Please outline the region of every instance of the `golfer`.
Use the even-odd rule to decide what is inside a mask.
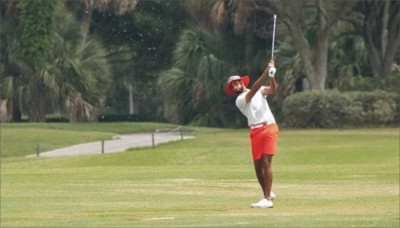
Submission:
[[[266,98],[267,96],[276,92],[277,86],[275,79],[274,80],[275,70],[274,61],[270,60],[267,67],[259,78],[250,89],[246,88],[249,84],[249,77],[245,76],[241,77],[236,75],[228,78],[224,91],[230,95],[237,96],[236,101],[236,105],[241,112],[247,117],[248,124],[250,128],[250,133],[252,154],[256,175],[263,192],[263,197],[259,202],[251,204],[251,207],[256,208],[272,208],[275,195],[271,190],[273,178],[271,165],[272,163],[272,158],[276,152],[279,130],[274,117],[270,109]],[[269,86],[264,86],[264,85],[269,78]]]

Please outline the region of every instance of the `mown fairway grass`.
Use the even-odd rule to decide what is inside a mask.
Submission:
[[[1,158],[1,227],[399,227],[399,129],[313,130],[281,130],[278,152],[273,162],[274,176],[274,190],[277,195],[274,209],[250,209],[249,204],[261,198],[261,191],[256,181],[251,160],[248,133],[246,129],[235,130],[227,129],[195,128],[196,134],[194,139],[165,144],[152,148],[144,148],[122,153],[72,157],[42,158],[27,158],[19,156],[23,152],[2,150],[9,133],[18,128],[11,125],[2,126],[1,132],[2,153],[15,155]],[[115,134],[117,129],[131,128],[135,125],[120,123],[112,126],[92,128],[58,126],[58,130],[47,136],[49,141],[70,131],[79,136],[88,132],[94,132],[101,138]],[[24,127],[17,125],[24,132],[28,129],[52,130],[44,123],[33,127],[28,124]],[[22,132],[18,143],[23,144],[33,141]],[[147,123],[146,128],[151,130],[151,123]]]
[[[1,151],[1,157],[5,157],[20,156],[37,153],[37,150],[42,151],[46,151],[70,145],[103,140],[110,140],[114,135],[119,134],[137,133],[146,132],[151,132],[159,128],[170,128],[177,127],[177,125],[157,123],[148,123],[100,123],[78,123],[80,124],[50,123],[45,124],[37,123],[24,123],[14,124],[4,123],[0,125],[0,129],[1,143],[0,147]]]

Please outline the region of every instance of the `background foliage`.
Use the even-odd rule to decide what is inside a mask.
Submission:
[[[39,0],[26,0],[22,1],[18,1],[17,6],[19,10],[19,25],[18,23],[19,36],[24,58],[35,68],[41,68],[44,63],[48,58],[51,52],[51,48],[53,44],[53,34],[55,27],[55,16],[57,12],[57,7],[61,1],[57,0],[53,1]]]
[[[202,1],[184,0],[161,1],[157,0],[141,1],[118,0],[95,2],[87,0],[73,1],[69,0],[43,1],[22,0],[16,1],[3,0],[1,4],[1,44],[0,121],[46,121],[48,116],[60,116],[72,121],[98,121],[99,116],[108,121],[125,119],[148,120],[205,126],[232,127],[245,127],[245,121],[234,105],[234,99],[224,94],[222,90],[227,77],[231,75],[249,75],[252,83],[258,78],[270,57],[272,15],[278,14],[275,57],[278,69],[277,78],[279,86],[277,94],[267,98],[278,121],[289,123],[289,116],[283,114],[283,107],[289,107],[287,98],[296,93],[309,90],[367,91],[380,90],[397,93],[400,85],[399,18],[399,1],[378,2],[365,0],[356,0],[336,2],[300,1],[290,4],[279,1],[235,0],[231,1],[215,0]],[[398,114],[393,113],[392,120],[396,121]],[[333,124],[313,124],[322,127]],[[323,83],[316,86],[315,81]],[[298,17],[303,20],[291,20]]]

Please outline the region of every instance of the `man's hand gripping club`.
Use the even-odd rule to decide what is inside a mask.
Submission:
[[[270,80],[270,85],[263,90],[263,94],[268,95],[274,93],[276,90],[276,83],[274,78],[276,71],[275,64],[274,60],[270,60],[267,66],[267,67],[259,78],[253,85],[250,90],[246,95],[245,100],[246,98],[246,103],[249,103],[252,98],[255,94],[261,87],[263,85],[264,85],[268,78],[269,76]]]

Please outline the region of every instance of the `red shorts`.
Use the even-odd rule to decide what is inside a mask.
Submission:
[[[264,154],[271,155],[275,155],[276,150],[277,146],[279,131],[277,124],[273,123],[275,124],[272,124],[253,129],[252,128],[250,132],[251,144],[252,154],[253,160],[257,160],[261,158],[263,153]]]

